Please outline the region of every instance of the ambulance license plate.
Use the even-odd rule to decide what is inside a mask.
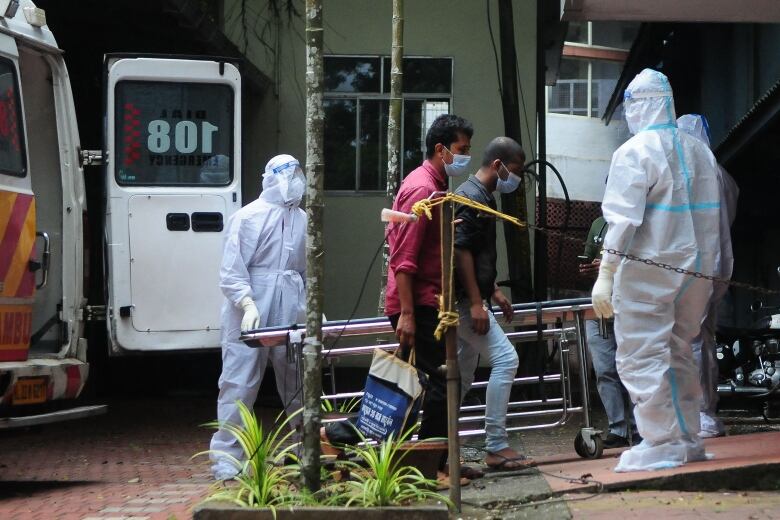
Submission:
[[[42,377],[38,378],[21,378],[15,383],[13,395],[12,404],[16,405],[37,404],[46,402],[47,390],[47,379]]]

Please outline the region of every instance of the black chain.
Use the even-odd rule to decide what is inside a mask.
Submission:
[[[780,294],[780,290],[774,290],[752,285],[742,282],[735,281],[677,267],[650,259],[638,257],[634,255],[613,249],[605,249],[602,251],[611,254],[647,265],[656,267],[673,272],[726,285],[767,295],[776,295]],[[529,228],[543,233],[549,236],[559,237],[563,240],[575,243],[581,246],[585,245],[587,241],[580,238],[567,235],[560,231],[528,224]]]

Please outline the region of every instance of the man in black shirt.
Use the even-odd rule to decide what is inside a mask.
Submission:
[[[486,464],[493,469],[514,470],[534,463],[510,447],[506,430],[506,416],[510,393],[518,365],[518,354],[489,310],[491,300],[501,307],[507,321],[511,321],[512,315],[511,303],[496,285],[496,219],[470,207],[461,205],[456,210],[457,225],[455,231],[456,292],[460,322],[458,330],[458,349],[463,395],[468,391],[473,381],[479,355],[486,356],[490,360],[491,371],[486,394],[485,426],[486,434]],[[525,161],[524,151],[517,142],[507,137],[498,137],[487,145],[480,169],[457,189],[456,193],[495,209],[497,207],[493,192],[512,193],[519,185]]]

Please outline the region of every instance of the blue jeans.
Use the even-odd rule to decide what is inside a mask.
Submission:
[[[485,425],[486,435],[486,450],[490,453],[495,453],[509,446],[506,428],[506,413],[514,378],[518,367],[518,356],[513,345],[508,339],[491,312],[488,312],[489,322],[489,329],[486,335],[482,336],[473,332],[468,301],[463,301],[458,304],[460,319],[458,330],[458,356],[463,396],[468,392],[474,380],[474,375],[480,355],[489,359],[491,370],[486,395]]]
[[[609,432],[624,437],[632,435],[637,431],[635,422],[633,418],[633,405],[627,392],[620,380],[617,370],[615,360],[617,347],[613,324],[609,322],[607,326],[609,338],[605,339],[600,335],[598,320],[587,320],[586,325],[587,341],[596,377],[598,392],[606,412],[609,424]]]

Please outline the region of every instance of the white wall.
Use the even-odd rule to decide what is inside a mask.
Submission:
[[[614,120],[607,126],[598,118],[553,114],[548,114],[546,119],[547,125],[547,159],[557,167],[564,179],[571,199],[585,201],[598,202],[602,200],[605,188],[605,183],[613,152],[630,137],[626,124],[623,120]],[[549,181],[546,196],[554,198],[563,198],[563,191],[553,173],[548,170]]]

